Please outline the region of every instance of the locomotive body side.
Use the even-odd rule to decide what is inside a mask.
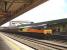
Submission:
[[[26,28],[22,29],[23,28],[19,29],[19,32],[30,32],[37,33],[41,33],[45,35],[49,35],[47,34],[52,35],[52,29],[39,29],[41,30],[30,28]]]

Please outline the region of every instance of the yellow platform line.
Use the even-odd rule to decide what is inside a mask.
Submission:
[[[28,47],[20,44],[20,43],[15,44],[13,39],[9,38],[1,33],[0,34],[0,35],[4,40],[8,45],[9,46],[11,46],[9,47],[13,49],[11,50],[35,50],[33,49]],[[4,38],[5,38],[6,39],[4,39]],[[17,44],[18,44],[18,45],[17,46]],[[20,46],[19,47],[19,45],[20,45]]]

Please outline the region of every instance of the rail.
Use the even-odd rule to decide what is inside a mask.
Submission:
[[[40,41],[36,39],[24,36],[20,35],[22,36],[14,34],[10,34],[6,33],[8,34],[2,33],[5,35],[15,40],[19,41],[19,42],[29,46],[35,49],[36,50],[67,50],[67,46],[61,45],[50,43],[45,41],[45,42]]]

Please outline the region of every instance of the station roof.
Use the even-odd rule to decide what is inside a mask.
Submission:
[[[56,24],[63,23],[67,23],[67,18],[63,18],[65,19],[61,19],[49,21],[37,23],[38,24],[50,24],[48,25]]]
[[[63,18],[65,19],[61,19],[49,21],[36,23],[31,24],[21,25],[22,26],[43,26],[48,24],[49,25],[62,23],[67,23],[67,18]]]
[[[21,14],[22,14],[35,7],[42,3],[48,1],[46,0],[0,0],[0,25],[1,25],[9,21],[10,20],[11,20],[16,17],[20,15]]]

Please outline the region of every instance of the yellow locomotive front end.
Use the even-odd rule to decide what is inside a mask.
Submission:
[[[47,35],[52,35],[52,29],[44,29],[44,34]]]

